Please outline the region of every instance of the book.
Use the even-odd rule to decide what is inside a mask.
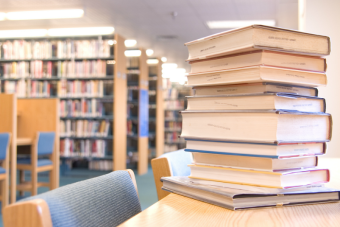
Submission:
[[[313,168],[301,170],[289,170],[273,172],[263,171],[258,171],[241,169],[210,166],[203,165],[189,164],[191,171],[191,175],[188,177],[199,179],[222,182],[251,185],[262,187],[285,188],[295,187],[308,185],[318,183],[316,184],[329,182],[329,169],[321,169]]]
[[[277,83],[302,86],[311,87],[325,86],[327,83],[327,79],[326,74],[317,72],[287,69],[283,68],[263,66],[251,66],[253,67],[248,67],[233,69],[216,71],[212,72],[202,73],[196,73],[187,75],[187,86],[200,86],[223,85],[266,82],[273,83]]]
[[[189,53],[188,61],[190,61],[237,53],[250,51],[258,49],[306,55],[323,56],[330,54],[330,37],[319,35],[275,27],[260,25],[252,25],[245,27],[231,30],[202,38],[186,43]]]
[[[327,67],[326,63],[326,59],[318,57],[302,55],[289,54],[280,52],[276,52],[263,50],[254,51],[230,55],[213,58],[194,61],[189,62],[191,66],[191,73],[207,72],[245,67],[258,65],[262,65],[278,67],[295,69],[312,71],[325,72]]]
[[[246,83],[244,84],[239,84],[219,86],[203,86],[193,87],[194,96],[215,95],[247,95],[254,94],[275,93],[286,93],[305,96],[318,96],[318,90],[315,88],[299,86],[290,85],[286,84],[268,83]]]
[[[227,95],[211,96],[191,96],[187,97],[187,110],[252,110],[258,110],[262,109],[267,110],[271,109],[275,110],[287,110],[307,112],[325,112],[325,99],[313,97],[300,96],[278,93],[265,93],[267,94],[245,95],[233,95],[225,96]]]
[[[193,164],[200,165],[216,166],[233,168],[254,170],[274,172],[284,170],[298,169],[309,168],[314,168],[317,166],[318,160],[317,156],[290,158],[277,159],[258,157],[232,155],[214,154],[197,152],[193,152]]]
[[[289,142],[295,143],[302,142],[322,142],[329,141],[331,137],[332,126],[331,115],[327,114],[311,114],[299,112],[277,111],[272,110],[264,111],[260,111],[252,110],[248,111],[216,110],[208,110],[204,111],[192,110],[181,111],[183,120],[181,137],[185,138],[211,140],[220,140],[231,141],[264,143]]]
[[[330,202],[339,202],[339,191],[337,190],[324,187],[318,184],[309,186],[286,189],[282,189],[258,187],[218,182],[207,181],[185,177],[162,177],[163,185],[162,189],[174,193],[185,196],[225,208],[233,210],[261,207],[277,207],[294,205]]]
[[[227,141],[216,141],[202,140],[186,139],[186,147],[185,151],[192,152],[208,153],[215,154],[234,155],[256,157],[263,157],[281,159],[281,158],[300,157],[309,156],[322,155],[326,153],[326,143],[291,143],[287,144],[283,143],[269,144],[244,143]]]

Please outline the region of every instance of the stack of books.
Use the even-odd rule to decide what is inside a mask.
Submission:
[[[330,170],[317,168],[318,156],[325,154],[327,142],[331,140],[332,128],[331,115],[326,113],[325,99],[318,97],[318,91],[315,87],[326,85],[326,61],[322,56],[330,55],[330,41],[329,37],[285,29],[259,25],[254,25],[221,33],[186,43],[189,51],[189,61],[192,67],[187,84],[194,88],[194,96],[188,98],[188,110],[182,111],[183,125],[181,137],[186,139],[186,151],[193,154],[193,163],[189,165],[191,172],[190,177],[175,177],[163,178],[163,189],[228,208],[233,210],[258,207],[277,206],[334,201],[339,201],[339,194],[336,190],[325,188],[323,184],[329,182]]]

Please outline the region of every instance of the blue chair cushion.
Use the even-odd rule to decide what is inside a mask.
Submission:
[[[133,183],[127,171],[117,171],[98,177],[68,185],[56,189],[36,196],[30,197],[20,201],[26,201],[36,199],[44,199],[48,205],[51,215],[53,227],[94,227],[92,226],[108,227],[117,226],[133,216],[141,212],[141,208],[138,196]]]
[[[191,164],[193,160],[192,158],[192,154],[189,152],[185,152],[184,149],[166,153],[159,157],[167,157],[170,166],[172,171],[173,176],[189,176],[190,174],[190,169],[187,164]]]
[[[52,161],[48,159],[38,159],[37,166],[39,167],[48,165],[52,165]],[[21,158],[17,159],[17,164],[23,164],[30,165],[31,163],[31,159],[29,158]]]
[[[6,170],[4,168],[0,167],[0,174],[6,173]]]
[[[39,132],[38,142],[37,147],[38,155],[41,155],[52,154],[53,150],[55,137],[55,133],[53,132]]]
[[[6,157],[6,153],[9,143],[9,133],[0,133],[0,160],[4,160]]]

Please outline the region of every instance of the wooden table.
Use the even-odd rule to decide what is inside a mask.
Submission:
[[[164,226],[169,227],[182,226],[186,227],[197,226],[238,226],[253,227],[257,226],[261,227],[272,226],[292,226],[296,227],[303,226],[309,227],[318,226],[331,227],[340,226],[340,203],[330,203],[311,205],[305,205],[277,208],[268,208],[238,211],[233,211],[176,194],[171,194],[166,197],[119,226],[121,227],[132,227],[136,226],[143,227],[155,227]],[[320,167],[327,167],[331,169],[331,182],[328,186],[340,189],[340,159],[321,159],[319,163]]]

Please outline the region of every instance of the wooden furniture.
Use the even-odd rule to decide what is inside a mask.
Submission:
[[[333,203],[275,208],[269,208],[249,210],[239,211],[233,211],[176,194],[171,194],[148,208],[119,226],[122,227],[132,227],[136,226],[143,227],[155,227],[161,226],[172,227],[181,226],[185,227],[198,226],[226,226],[259,227],[286,226],[303,227],[322,226],[333,227],[340,226],[340,203]]]
[[[34,143],[31,147],[30,157],[26,158],[18,159],[17,164],[17,168],[19,171],[20,179],[20,183],[17,188],[23,196],[23,191],[30,191],[32,196],[37,194],[38,187],[46,187],[50,188],[50,191],[54,187],[53,183],[54,177],[52,173],[55,172],[53,163],[55,160],[55,154],[54,145],[56,138],[54,132],[37,132],[34,141]],[[49,170],[49,182],[38,182],[38,172],[44,172]],[[29,182],[25,181],[24,176],[24,171],[31,171],[31,181]],[[48,158],[40,159],[39,156],[48,156]]]
[[[34,198],[31,200],[16,203],[6,207],[3,211],[4,227],[52,227],[55,220],[58,223],[62,222],[68,226],[81,226],[80,222],[85,220],[79,220],[80,215],[87,211],[91,207],[73,203],[80,203],[84,200],[88,202],[92,201],[94,209],[104,203],[109,204],[107,208],[106,212],[93,212],[87,217],[91,219],[87,222],[88,226],[90,222],[98,222],[99,226],[116,226],[117,224],[105,222],[106,225],[99,225],[103,218],[116,220],[121,222],[134,215],[140,212],[140,206],[138,196],[138,191],[133,170],[126,170],[116,172],[92,179],[61,187],[53,192],[49,192],[41,194],[41,198]],[[77,200],[77,197],[71,198],[65,204],[58,201],[70,196],[68,190],[71,194],[76,192],[84,197]],[[116,200],[126,200],[116,207],[117,204],[111,204],[109,203]],[[99,205],[95,203],[104,197],[108,197],[107,200],[112,200],[105,202],[101,201]],[[96,193],[94,189],[97,185],[95,184],[100,184],[100,189],[101,193]],[[87,182],[89,190],[83,188]],[[115,187],[118,183],[114,181],[122,181],[119,186]],[[54,220],[51,219],[51,213],[54,214]],[[116,193],[110,194],[111,189]],[[111,199],[114,195],[118,198]],[[43,195],[49,193],[49,195],[44,197]],[[85,196],[90,194],[93,194],[89,197]],[[132,183],[134,186],[130,187]],[[61,206],[63,209],[59,210]],[[130,179],[132,180],[126,183]]]
[[[1,196],[2,208],[6,207],[8,205],[9,197],[9,154],[10,134],[8,133],[0,133],[0,174],[1,192]]]
[[[140,49],[141,54],[140,56],[128,57],[128,65],[127,69],[128,77],[128,86],[129,92],[133,94],[128,101],[130,116],[128,116],[129,122],[134,125],[133,128],[137,130],[128,132],[127,139],[128,137],[128,147],[127,151],[132,155],[131,162],[137,161],[138,174],[145,174],[148,169],[148,140],[149,136],[148,123],[149,118],[148,115],[148,103],[149,99],[148,92],[148,69],[146,52],[144,49]]]
[[[161,177],[178,176],[190,176],[190,169],[187,165],[192,163],[192,156],[190,152],[185,152],[182,148],[182,150],[175,151],[166,153],[159,157],[151,160],[151,164],[153,172],[155,184],[157,192],[158,198],[160,200],[166,196],[170,194],[170,193],[161,189],[163,184],[161,181]]]
[[[145,226],[149,227],[158,226],[183,226],[187,227],[194,226],[245,226],[249,227],[254,226],[292,226],[297,227],[304,226],[308,227],[315,226],[326,226],[324,227],[340,226],[340,202],[310,205],[303,205],[287,207],[275,208],[252,209],[240,211],[233,211],[172,193],[134,217],[119,226],[121,227],[138,226],[142,227]],[[331,172],[331,178],[330,183],[326,185],[329,187],[340,189],[340,158],[320,158],[320,168],[328,167]]]
[[[54,131],[57,139],[59,136],[59,100],[50,98],[46,99],[17,99],[15,94],[0,94],[0,107],[1,105],[0,117],[1,121],[0,126],[0,132],[7,132],[11,134],[11,141],[9,150],[10,156],[10,173],[16,173],[17,165],[17,152],[23,152],[27,151],[27,147],[32,145],[34,139],[38,131]],[[53,157],[55,161],[52,173],[52,189],[59,187],[59,140],[57,140],[54,147],[55,153]],[[16,186],[17,178],[16,174],[10,174],[10,203],[14,203],[16,200]]]

